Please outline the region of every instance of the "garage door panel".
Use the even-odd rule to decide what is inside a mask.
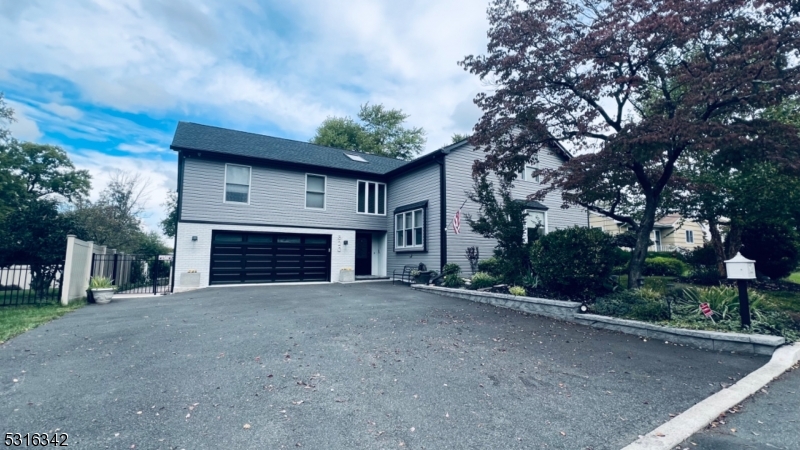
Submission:
[[[330,236],[294,234],[262,233],[215,231],[212,237],[212,248],[210,278],[210,284],[270,283],[276,282],[330,281]]]

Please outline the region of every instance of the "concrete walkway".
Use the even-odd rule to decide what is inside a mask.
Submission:
[[[108,305],[91,305],[0,345],[0,428],[5,432],[67,432],[71,448],[282,448],[555,449],[620,449],[699,401],[764,364],[769,358],[701,351],[532,316],[480,304],[418,292],[389,282],[343,285],[283,286],[210,289],[163,297],[117,300]]]

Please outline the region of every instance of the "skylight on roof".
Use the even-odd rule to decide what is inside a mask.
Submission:
[[[366,163],[368,163],[369,162],[360,156],[344,153],[347,157],[354,161]]]

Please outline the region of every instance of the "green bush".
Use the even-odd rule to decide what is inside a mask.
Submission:
[[[604,285],[609,277],[614,266],[614,255],[616,251],[611,236],[601,230],[582,227],[573,227],[554,231],[543,236],[532,246],[531,259],[534,270],[546,288],[568,295],[591,296],[608,290]]]
[[[684,258],[685,262],[689,265],[690,277],[694,282],[705,285],[712,285],[718,283],[720,278],[717,267],[716,254],[714,248],[710,243],[706,243],[702,247],[698,247],[688,252]]]
[[[700,303],[707,303],[713,312],[712,318],[716,320],[740,320],[738,289],[731,286],[720,286],[704,288],[690,287],[683,290],[683,301],[676,305],[675,312],[684,316],[701,316]],[[764,295],[752,290],[748,290],[749,304],[752,318],[761,317],[765,314],[765,305],[766,299]]]
[[[779,279],[787,277],[797,268],[800,261],[800,237],[793,225],[776,222],[771,223],[760,221],[758,224],[744,229],[742,233],[742,242],[741,255],[756,261],[755,265],[756,271],[773,279]]]
[[[460,277],[461,272],[461,268],[458,264],[454,263],[449,263],[444,265],[442,269],[442,274],[446,276],[449,275],[459,275]]]
[[[456,288],[464,286],[465,282],[464,281],[459,274],[450,273],[444,276],[442,284],[443,286],[451,288]]]
[[[686,254],[679,251],[648,251],[647,257],[658,257],[671,258],[679,260],[685,262]]]
[[[637,289],[623,290],[597,299],[592,309],[599,314],[632,319],[651,321],[667,320],[669,317],[669,312],[665,297],[661,294],[653,290],[647,288]]]
[[[489,274],[484,272],[477,272],[472,276],[471,281],[471,287],[476,289],[480,289],[494,286],[496,283],[496,278]]]
[[[500,267],[500,263],[497,258],[493,257],[488,259],[482,260],[478,262],[478,271],[486,273],[495,277],[501,276]]]
[[[678,259],[658,256],[656,257],[648,257],[645,262],[644,272],[646,276],[681,276],[687,269],[684,263]]]
[[[524,296],[526,295],[526,291],[524,287],[516,286],[512,286],[509,288],[509,292],[511,295],[518,296]]]

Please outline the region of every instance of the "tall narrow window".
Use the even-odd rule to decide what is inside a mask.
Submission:
[[[251,168],[247,166],[243,166],[226,164],[225,183],[225,202],[249,203],[250,177]]]
[[[386,185],[383,183],[364,181],[357,181],[357,212],[362,214],[379,215],[386,215]]]
[[[534,176],[534,173],[538,170],[537,165],[526,164],[522,172],[520,172],[518,176],[519,180],[537,182],[537,184],[540,180],[538,175]]]
[[[306,208],[315,209],[325,209],[325,193],[326,177],[323,176],[307,174],[306,177]]]
[[[424,209],[418,209],[396,214],[395,225],[395,249],[405,249],[424,248],[424,242],[425,225],[424,218]]]
[[[686,238],[686,242],[689,243],[694,243],[693,235],[693,231],[691,230],[685,230]]]

